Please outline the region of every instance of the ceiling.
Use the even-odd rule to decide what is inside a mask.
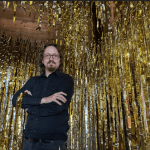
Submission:
[[[51,25],[50,27],[50,31],[48,33],[48,16],[47,18],[48,12],[44,11],[42,18],[41,30],[39,27],[38,29],[39,25],[37,22],[40,15],[40,13],[38,10],[39,6],[38,2],[35,6],[36,6],[36,11],[33,11],[33,8],[31,8],[31,14],[29,18],[30,10],[29,0],[27,3],[26,8],[23,7],[26,5],[21,5],[21,1],[17,1],[17,5],[16,18],[14,23],[13,21],[14,13],[14,9],[13,2],[10,2],[9,8],[4,9],[4,5],[3,1],[0,1],[0,35],[2,35],[5,30],[5,32],[7,35],[8,36],[12,36],[13,38],[13,39],[18,37],[19,38],[27,39],[28,38],[32,40],[37,40],[37,42],[45,41],[49,41],[54,40],[57,38],[59,38],[60,30],[60,28],[59,30],[61,24],[57,21],[56,22],[56,26]],[[46,7],[43,9],[46,10]],[[51,24],[53,23],[51,20]],[[56,37],[56,33],[57,31],[57,35]]]

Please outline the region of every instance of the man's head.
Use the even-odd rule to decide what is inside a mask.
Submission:
[[[59,49],[57,45],[55,44],[48,44],[50,45],[46,45],[45,44],[44,49],[45,50],[41,51],[40,55],[41,57],[39,58],[41,58],[40,62],[40,66],[42,69],[42,71],[49,70],[47,71],[52,72],[56,70],[56,69],[60,69],[58,70],[62,71],[62,54]]]

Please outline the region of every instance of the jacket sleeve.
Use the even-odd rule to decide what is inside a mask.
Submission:
[[[27,112],[34,115],[43,116],[48,116],[55,115],[60,113],[66,109],[68,109],[74,92],[74,81],[72,77],[70,75],[66,74],[65,77],[62,78],[60,82],[59,89],[58,87],[59,91],[57,92],[61,92],[61,91],[67,94],[67,96],[63,95],[67,100],[67,102],[65,103],[58,99],[57,100],[63,105],[60,105],[55,102],[48,103],[44,104],[39,105],[41,106],[33,106],[29,108]]]
[[[25,90],[28,90],[32,93],[33,86],[35,81],[35,77],[31,77],[25,84],[22,88],[15,93],[12,99],[12,103],[13,107],[16,107],[16,103],[18,96],[22,93],[20,92],[24,93]],[[34,97],[31,97],[33,96],[27,94],[23,97],[22,102],[22,107],[20,108],[28,108],[32,106],[39,105],[40,105],[41,99],[43,98],[36,97],[38,98]]]

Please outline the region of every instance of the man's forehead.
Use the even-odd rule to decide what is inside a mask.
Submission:
[[[54,52],[56,53],[43,53],[46,54],[52,54],[50,55],[55,54],[60,54],[58,53]]]
[[[44,53],[58,53],[57,49],[53,46],[49,46],[45,49]]]

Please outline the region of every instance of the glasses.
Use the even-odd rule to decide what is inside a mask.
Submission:
[[[59,54],[53,54],[53,55],[48,54],[44,54],[44,58],[47,59],[48,59],[52,56],[52,58],[57,59],[59,59]]]

